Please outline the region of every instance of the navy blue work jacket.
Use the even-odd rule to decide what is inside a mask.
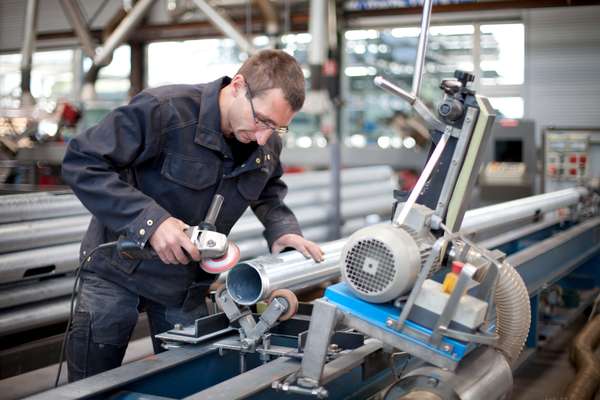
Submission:
[[[231,81],[226,77],[207,84],[167,86],[145,90],[133,98],[129,104],[115,109],[98,124],[71,140],[63,162],[63,178],[94,216],[82,242],[80,256],[82,260],[99,244],[115,240],[123,233],[143,246],[166,217],[173,216],[190,225],[197,225],[203,220],[216,190],[224,196],[224,203],[216,224],[218,231],[227,234],[249,205],[265,227],[264,235],[270,247],[277,238],[288,233],[301,234],[297,219],[283,201],[288,189],[280,178],[283,172],[280,162],[282,143],[278,135],[273,135],[264,146],[257,146],[245,163],[237,165],[221,131],[221,118],[218,103],[219,91]],[[158,260],[133,261],[121,259],[114,249],[102,249],[84,267],[141,295],[167,305],[180,305],[189,294],[188,288],[215,278],[201,270],[195,261],[187,265],[167,265]]]

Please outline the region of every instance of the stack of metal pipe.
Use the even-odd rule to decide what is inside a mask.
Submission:
[[[35,193],[34,194],[0,196],[0,336],[11,334],[64,321],[69,312],[69,297],[73,283],[73,272],[77,267],[80,242],[87,228],[91,215],[72,193]],[[341,233],[345,236],[365,225],[387,219],[391,214],[392,192],[396,185],[390,167],[368,167],[343,170],[342,175],[341,212],[344,223]],[[330,238],[330,171],[293,174],[284,177],[290,189],[285,201],[295,213],[302,227],[305,238],[322,243]],[[243,260],[269,253],[267,245],[262,236],[263,226],[249,210],[233,228],[230,237],[240,248]]]

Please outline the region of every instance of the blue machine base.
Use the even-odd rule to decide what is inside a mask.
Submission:
[[[378,304],[370,303],[356,297],[346,283],[342,282],[328,287],[325,292],[325,297],[330,303],[334,304],[342,311],[350,314],[388,333],[391,333],[409,342],[408,348],[400,348],[402,350],[412,354],[411,345],[420,346],[454,362],[459,362],[467,353],[471,349],[467,343],[444,337],[442,343],[439,347],[433,346],[427,341],[432,335],[432,330],[408,320],[405,323],[404,329],[400,331],[391,328],[386,325],[386,321],[390,318],[396,321],[399,317],[401,310],[395,307],[390,303]],[[450,350],[445,352],[444,347]]]

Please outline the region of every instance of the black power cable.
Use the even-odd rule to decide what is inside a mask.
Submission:
[[[94,248],[78,266],[72,291],[70,302],[70,311],[67,326],[63,338],[59,358],[59,365],[54,387],[58,386],[59,381],[62,369],[62,365],[64,358],[66,346],[68,345],[68,338],[69,332],[72,322],[75,306],[75,305],[79,300],[79,296],[81,292],[78,287],[81,281],[80,279],[81,273],[85,266],[87,261],[90,260],[94,253],[99,250],[116,246],[118,242],[116,241],[104,243]]]

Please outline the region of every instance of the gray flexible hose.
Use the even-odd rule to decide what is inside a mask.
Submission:
[[[528,335],[531,321],[531,314],[529,296],[526,285],[521,277],[513,267],[505,261],[500,268],[494,301],[496,305],[496,331],[499,336],[499,341],[498,346],[507,359],[507,361],[511,364],[515,361],[521,352]]]

